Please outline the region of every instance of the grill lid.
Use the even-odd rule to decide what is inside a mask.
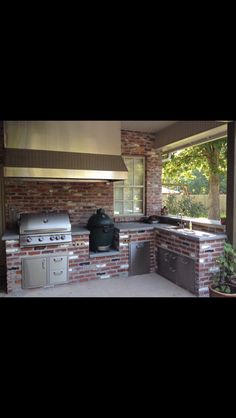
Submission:
[[[95,228],[100,228],[105,226],[108,227],[114,227],[114,223],[110,217],[106,214],[105,213],[104,209],[100,208],[101,209],[98,209],[96,214],[92,215],[89,220],[87,226],[87,228],[91,231]]]
[[[68,213],[65,212],[61,213],[50,212],[52,213],[41,212],[43,213],[29,214],[22,214],[20,220],[20,230],[19,228],[20,235],[25,234],[39,234],[55,232],[71,232],[71,225]]]

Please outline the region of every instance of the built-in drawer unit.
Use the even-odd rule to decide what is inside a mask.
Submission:
[[[68,257],[66,256],[53,256],[49,257],[49,278],[50,284],[62,283],[67,281],[68,263]]]
[[[58,269],[60,270],[56,270],[50,271],[50,275],[49,278],[50,284],[57,284],[62,283],[67,281],[67,271],[66,269],[62,270]]]
[[[50,270],[66,269],[67,267],[68,257],[66,256],[53,256],[49,257]]]
[[[68,256],[62,255],[55,255],[57,256],[36,257],[38,256],[24,258],[22,261],[22,288],[29,288],[44,287],[48,286],[67,282],[68,278]]]
[[[158,247],[157,258],[157,262],[158,268],[157,272],[164,277],[170,280],[177,285],[188,290],[193,293],[195,292],[195,261],[189,257],[182,255],[164,248]]]

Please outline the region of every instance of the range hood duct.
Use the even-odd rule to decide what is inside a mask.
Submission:
[[[126,180],[128,176],[128,171],[121,155],[121,143],[120,122],[51,122],[47,121],[39,122],[4,122],[5,143],[4,158],[4,177],[9,177],[29,179],[59,180],[60,181],[117,181]]]

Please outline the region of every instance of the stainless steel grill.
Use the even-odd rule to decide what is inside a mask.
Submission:
[[[71,229],[71,225],[68,213],[65,212],[61,213],[50,212],[52,213],[23,214],[21,217],[20,222],[19,234],[20,232],[20,246],[22,247],[44,245],[57,245],[61,243],[68,243],[72,241]]]

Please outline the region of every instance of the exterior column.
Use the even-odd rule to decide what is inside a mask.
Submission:
[[[227,168],[227,202],[226,217],[227,215],[226,224],[226,231],[228,238],[229,242],[236,248],[236,121],[231,121],[233,122],[228,123],[228,145]]]

